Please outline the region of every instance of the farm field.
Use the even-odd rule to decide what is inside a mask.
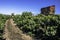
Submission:
[[[60,15],[41,15],[43,14],[34,15],[30,12],[24,12],[20,15],[16,15],[12,14],[13,15],[8,15],[0,14],[0,37],[1,39],[4,31],[6,20],[10,19],[11,18],[12,18],[17,27],[25,34],[30,36],[31,37],[35,39],[48,40],[48,39],[51,40],[60,40]]]

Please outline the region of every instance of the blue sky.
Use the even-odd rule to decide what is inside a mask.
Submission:
[[[47,6],[54,5],[56,6],[56,10],[55,8],[56,12],[54,13],[59,14],[60,12],[60,0],[0,0],[0,13],[7,14],[15,13],[16,14],[20,14],[25,11],[32,12],[34,14],[39,14],[40,13],[40,9]]]

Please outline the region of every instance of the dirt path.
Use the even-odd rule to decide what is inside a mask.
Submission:
[[[7,40],[33,40],[29,35],[23,34],[21,30],[16,26],[15,25],[13,19],[8,19],[10,20],[7,20],[5,24],[5,28],[3,37]]]

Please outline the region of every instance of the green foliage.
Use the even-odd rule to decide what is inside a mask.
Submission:
[[[10,17],[7,15],[0,14],[0,39],[2,37],[3,33],[2,33],[4,29],[4,27],[6,20]]]
[[[4,25],[7,19],[6,15],[0,14],[0,30],[3,30]]]
[[[28,35],[33,35],[33,36],[41,38],[41,37],[46,36],[54,36],[58,34],[60,32],[56,32],[59,30],[57,28],[59,27],[60,29],[59,25],[60,27],[60,16],[58,15],[46,15],[48,16],[40,14],[33,16],[31,12],[23,12],[22,15],[18,16],[20,15],[15,15],[14,20],[18,27],[25,33],[30,34]]]
[[[45,36],[45,38],[49,37],[56,38],[56,37],[60,38],[60,15],[45,15],[39,14],[34,16],[31,12],[23,12],[22,15],[13,15],[13,18],[18,27],[25,33],[31,36],[39,38],[44,38]],[[3,29],[5,23],[7,19],[9,19],[11,15],[4,15],[0,14],[0,29]]]

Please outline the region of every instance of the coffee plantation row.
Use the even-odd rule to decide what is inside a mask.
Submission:
[[[24,33],[26,33],[28,35],[32,36],[32,37],[37,39],[48,40],[48,39],[51,40],[60,40],[60,15],[44,15],[42,14],[34,15],[30,12],[24,12],[20,15],[13,15],[15,14],[10,15],[6,15],[0,14],[1,15],[0,18],[0,30],[4,30],[4,25],[7,19],[12,18],[13,18],[13,19],[16,24],[23,32]]]

